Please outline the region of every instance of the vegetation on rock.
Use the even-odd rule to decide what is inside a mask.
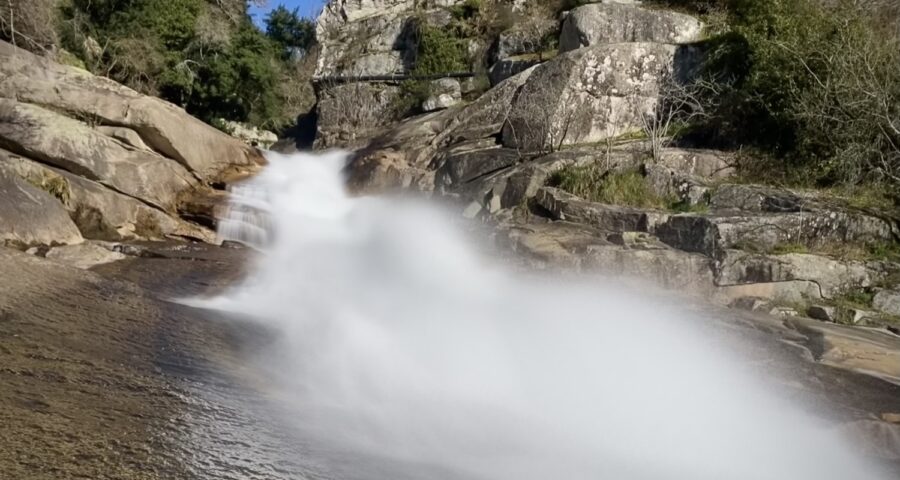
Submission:
[[[291,122],[297,114],[306,112],[313,103],[311,87],[305,88],[295,84],[308,84],[309,74],[299,74],[292,52],[309,50],[314,41],[312,22],[282,7],[273,11],[267,19],[266,33],[254,26],[247,14],[247,3],[242,0],[213,1],[201,0],[45,0],[38,2],[14,0],[0,8],[0,36],[33,51],[48,52],[57,46],[74,55],[67,63],[79,63],[95,74],[106,76],[144,93],[159,96],[182,106],[190,113],[209,122],[216,118],[248,122],[258,126],[276,128]],[[43,18],[43,25],[27,25],[21,18]],[[298,90],[306,95],[302,102],[297,97]]]
[[[726,0],[717,2],[676,2],[691,6],[716,4],[726,9],[729,26],[727,31],[709,41],[705,75],[718,86],[710,102],[715,106],[702,126],[701,140],[715,144],[756,148],[762,153],[743,165],[750,175],[782,182],[820,186],[874,182],[900,183],[900,57],[900,40],[895,29],[863,9],[856,2],[840,1],[828,6],[817,0]]]

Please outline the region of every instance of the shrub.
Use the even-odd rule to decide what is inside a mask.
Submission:
[[[299,7],[292,11],[280,4],[266,17],[266,35],[280,46],[286,59],[290,57],[294,50],[298,49],[304,52],[308,51],[315,42],[315,27],[312,21],[299,15]]]
[[[668,208],[673,202],[669,199],[660,198],[648,184],[645,177],[638,171],[615,172],[607,170],[598,164],[592,164],[585,166],[564,168],[554,174],[550,181],[552,185],[589,201],[607,204],[622,205],[644,208]]]
[[[8,41],[20,47],[37,52],[48,50],[57,42],[57,36],[54,28],[57,21],[57,14],[55,6],[55,0],[7,0],[0,3],[0,39]]]
[[[283,104],[297,109],[304,102],[297,99],[311,89],[283,88],[284,82],[306,82],[306,77],[285,78],[286,72],[298,70],[284,61],[288,58],[288,48],[308,48],[312,41],[312,23],[285,9],[277,9],[269,18],[270,38],[254,26],[246,15],[246,2],[239,0],[218,0],[214,3],[203,0],[64,0],[60,8],[62,20],[59,28],[62,46],[82,59],[87,67],[95,73],[108,76],[146,94],[157,95],[182,106],[190,113],[208,122],[215,118],[223,118],[271,128],[290,121],[299,111],[283,114]]]
[[[724,86],[716,102],[718,110],[704,129],[707,135],[719,142],[753,146],[767,152],[773,160],[758,168],[803,173],[795,176],[820,185],[843,184],[885,180],[900,184],[900,83],[896,80],[900,65],[900,41],[893,30],[879,28],[876,22],[853,2],[841,1],[835,7],[824,7],[814,0],[730,0],[729,5],[732,30],[710,42],[706,74]]]
[[[430,75],[451,72],[467,71],[469,62],[466,39],[454,35],[452,31],[429,25],[417,19],[414,29],[416,44],[413,75]]]

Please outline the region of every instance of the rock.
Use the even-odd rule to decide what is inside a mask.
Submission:
[[[900,290],[883,289],[876,293],[873,302],[873,306],[877,309],[891,315],[900,316]]]
[[[191,238],[215,244],[215,232],[184,222],[129,196],[118,193],[96,182],[23,158],[0,149],[0,171],[15,175],[31,183],[56,192],[60,201],[85,238],[102,240],[159,239],[171,236]]]
[[[837,319],[836,313],[836,309],[833,307],[822,305],[811,305],[807,310],[807,315],[811,318],[828,322],[835,322]]]
[[[483,209],[482,205],[477,202],[472,202],[463,210],[462,214],[463,218],[472,219],[476,218]]]
[[[607,274],[628,276],[652,282],[664,288],[675,289],[683,293],[704,293],[712,287],[712,273],[709,259],[699,255],[682,252],[668,248],[624,249],[618,246],[608,245],[589,245],[584,256],[582,268]]]
[[[592,4],[584,5],[573,10],[565,17],[560,36],[560,51],[565,52],[595,45],[631,42],[646,42],[676,44],[695,42],[702,39],[703,24],[697,18],[667,10],[656,9],[650,10],[631,5],[611,3],[613,4]]]
[[[900,460],[900,425],[889,422],[865,419],[850,422],[841,426],[842,435],[853,445],[856,452],[871,458],[878,458],[895,462]]]
[[[174,210],[178,194],[195,187],[197,183],[193,176],[181,165],[154,153],[127,148],[120,143],[80,122],[36,106],[0,98],[0,137],[7,148],[100,183],[118,191],[166,210]]]
[[[749,311],[756,311],[771,310],[771,302],[767,299],[759,297],[740,297],[732,301],[729,306],[731,307]]]
[[[396,110],[400,96],[399,86],[355,82],[320,88],[317,94],[319,100],[317,106],[317,127],[315,148],[351,147],[375,136],[396,119]]]
[[[613,231],[624,231],[651,232],[659,222],[665,221],[667,214],[650,210],[645,210],[622,206],[606,205],[587,201],[556,188],[548,187],[538,189],[535,199],[538,204],[552,214],[554,219],[580,223],[604,230]]]
[[[254,147],[258,147],[262,149],[268,149],[278,141],[278,136],[274,133],[266,130],[262,130],[254,126],[243,124],[239,122],[221,120],[226,129],[232,137],[236,138],[248,145]]]
[[[847,309],[847,320],[854,324],[861,324],[865,323],[870,320],[874,320],[878,318],[878,313],[866,310],[854,308]]]
[[[496,45],[494,59],[498,61],[524,54],[540,53],[545,47],[545,38],[554,32],[558,24],[555,19],[532,14],[515,23],[511,28],[499,34]]]
[[[661,151],[660,164],[680,174],[707,180],[727,178],[735,173],[735,159],[730,155],[720,151],[696,149],[666,148]]]
[[[124,127],[104,126],[96,126],[96,130],[106,135],[122,142],[127,145],[140,150],[151,152],[151,148],[145,144],[143,140],[137,132],[129,128]]]
[[[780,306],[776,306],[769,311],[769,315],[780,317],[795,317],[800,314],[793,308]]]
[[[415,51],[415,40],[411,32],[411,19],[415,16],[418,21],[423,21],[431,26],[442,27],[448,24],[452,17],[446,7],[460,3],[464,0],[435,0],[425,5],[416,0],[334,0],[326,3],[316,22],[316,37],[319,47],[315,78],[320,79],[343,75],[387,75],[406,72]]]
[[[625,231],[610,234],[605,238],[610,242],[616,245],[625,246],[629,247],[649,243],[650,241],[650,235],[644,232],[633,232]]]
[[[457,80],[450,78],[446,78],[433,81],[430,84],[430,96],[422,103],[422,111],[429,112],[449,108],[457,104],[462,101],[460,84]]]
[[[513,165],[520,159],[518,153],[514,150],[499,148],[467,151],[447,157],[440,168],[436,172],[435,183],[445,188],[470,182],[480,177]]]
[[[34,186],[17,177],[0,171],[0,245],[24,249],[31,246],[44,245],[76,244],[83,241],[82,237],[60,202],[49,193]]]
[[[126,258],[126,255],[111,250],[102,245],[92,242],[86,242],[81,244],[61,246],[50,248],[44,256],[46,258],[82,269],[90,269],[91,267],[116,261]]]
[[[753,297],[769,299],[775,302],[781,302],[789,304],[797,304],[805,302],[811,299],[819,298],[820,292],[818,285],[812,281],[798,280],[794,281],[763,283],[754,283],[716,287],[713,298],[723,304],[730,304],[740,297]]]
[[[486,138],[500,133],[508,118],[514,100],[520,89],[537,67],[532,67],[499,83],[460,111],[450,135],[450,141],[456,142]]]
[[[858,213],[838,210],[821,210],[781,213],[756,213],[730,210],[710,215],[682,214],[670,216],[665,224],[659,226],[655,233],[662,241],[676,248],[718,257],[728,248],[752,248],[759,251],[769,251],[780,245],[791,244],[800,244],[810,247],[846,242],[893,241],[893,229],[890,223],[879,218]]]
[[[505,80],[532,67],[541,63],[539,59],[501,59],[493,64],[488,71],[488,77],[492,86],[496,85]]]
[[[645,164],[644,169],[646,184],[661,198],[670,198],[677,199],[681,204],[691,206],[707,206],[710,188],[694,177],[681,174],[674,170],[659,164]]]
[[[710,200],[711,206],[716,209],[723,210],[727,209],[756,212],[771,212],[775,213],[794,212],[799,212],[803,210],[811,210],[812,206],[807,204],[802,198],[790,191],[767,186],[738,184],[725,184],[717,187]]]
[[[833,298],[849,290],[868,287],[883,276],[884,272],[871,268],[863,262],[835,260],[825,256],[806,254],[764,255],[735,250],[726,250],[724,257],[718,262],[716,284],[722,286],[757,283],[789,282],[798,280],[813,282],[818,286],[818,292],[810,298]]]
[[[537,66],[522,87],[509,113],[509,119],[503,130],[503,145],[526,151],[551,151],[567,145],[598,142],[608,137],[615,137],[640,129],[640,112],[654,111],[661,83],[665,78],[691,67],[677,58],[683,57],[676,46],[652,43],[628,43],[609,45],[599,45],[569,52]]]
[[[19,102],[51,107],[58,112],[62,111],[95,124],[125,127],[137,132],[145,144],[154,151],[179,163],[205,182],[217,181],[220,174],[236,165],[249,165],[265,162],[257,151],[192,117],[179,108],[160,99],[143,95],[103,77],[97,77],[77,68],[62,65],[14,47],[6,42],[0,42],[0,97],[14,99]],[[81,153],[88,158],[87,152]]]

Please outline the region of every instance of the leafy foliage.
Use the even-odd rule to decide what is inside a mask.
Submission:
[[[95,73],[108,76],[147,94],[157,95],[182,106],[189,112],[209,122],[216,118],[249,122],[255,125],[272,128],[293,120],[283,112],[282,84],[292,66],[288,63],[291,48],[309,49],[315,40],[311,22],[282,7],[269,16],[267,34],[255,28],[246,13],[246,2],[239,0],[208,1],[204,0],[64,0],[61,6],[60,36],[63,47],[77,55]]]
[[[292,11],[281,5],[269,14],[266,19],[266,35],[273,41],[280,45],[288,58],[293,49],[299,49],[303,51],[308,51],[315,41],[315,27],[312,21],[299,15],[299,7]]]
[[[724,86],[715,100],[717,110],[704,130],[715,141],[757,148],[768,154],[756,164],[747,167],[757,171],[780,172],[787,181],[825,185],[881,181],[900,183],[900,83],[896,74],[900,69],[900,40],[894,31],[879,28],[877,22],[853,2],[841,1],[835,7],[825,7],[815,0],[729,0],[730,31],[710,41],[707,75]]]

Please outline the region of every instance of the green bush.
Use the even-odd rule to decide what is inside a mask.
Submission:
[[[555,173],[550,180],[550,184],[589,201],[607,204],[631,206],[642,208],[668,208],[674,203],[672,199],[662,198],[656,194],[648,184],[645,177],[638,171],[615,172],[609,171],[597,164],[592,164],[586,166],[565,168]]]
[[[876,22],[853,2],[842,1],[832,8],[813,0],[730,0],[728,4],[731,31],[708,42],[709,53],[705,74],[720,85],[714,114],[703,130],[715,142],[757,148],[766,153],[760,164],[748,166],[759,171],[780,172],[789,181],[827,185],[880,181],[900,182],[900,48],[896,32],[878,28]]]
[[[450,30],[432,26],[418,20],[415,28],[416,46],[413,75],[430,75],[451,72],[459,72],[467,70],[469,66],[469,62],[466,39],[456,35]]]
[[[286,58],[290,57],[292,49],[297,48],[307,52],[315,42],[315,26],[312,20],[301,17],[297,7],[292,11],[281,5],[270,12],[266,19],[266,35],[273,41],[280,45]]]
[[[255,27],[246,14],[246,3],[242,0],[222,0],[215,2],[203,0],[63,0],[60,7],[62,20],[59,27],[62,46],[82,59],[90,70],[109,77],[147,94],[159,96],[182,106],[190,113],[208,122],[216,118],[248,122],[261,127],[276,128],[291,121],[299,112],[284,112],[284,105],[294,107],[308,102],[293,97],[310,89],[282,87],[285,82],[303,82],[296,62],[290,61],[292,48],[310,49],[314,41],[312,22],[282,7],[274,10],[268,18],[267,35]]]

